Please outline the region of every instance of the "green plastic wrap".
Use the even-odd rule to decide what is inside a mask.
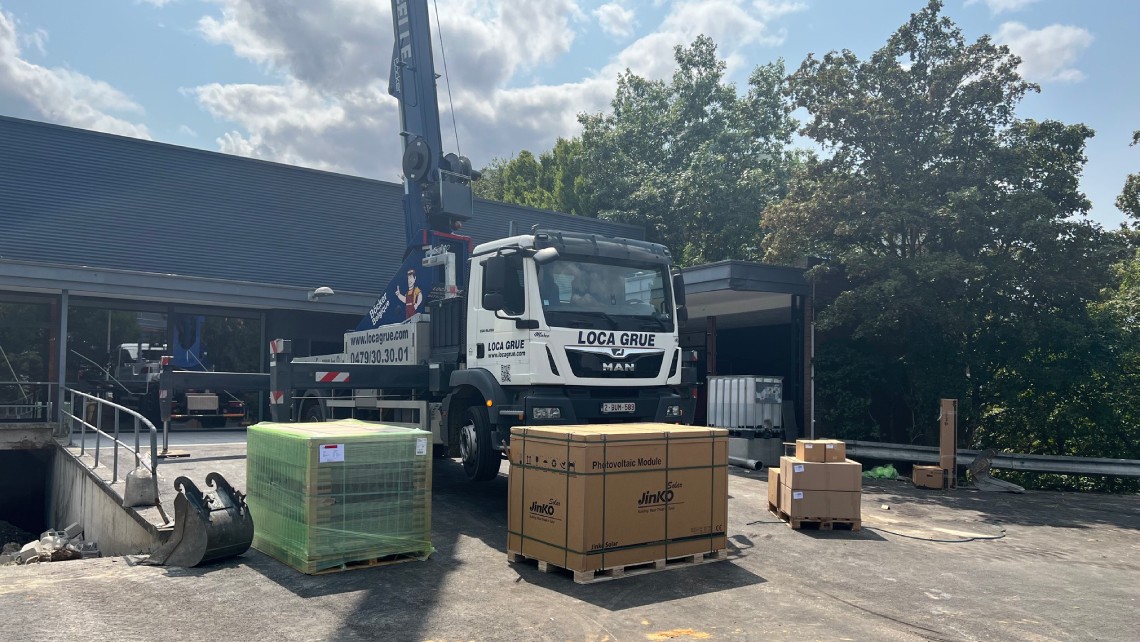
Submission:
[[[255,525],[253,547],[308,574],[359,564],[365,565],[390,559],[426,558],[431,552],[431,434],[422,430],[350,420],[332,422],[292,424],[260,423],[247,430],[247,500]]]

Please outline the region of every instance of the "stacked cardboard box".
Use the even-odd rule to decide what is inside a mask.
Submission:
[[[247,500],[255,525],[253,547],[305,573],[312,574],[399,559],[423,559],[431,553],[431,434],[421,430],[349,420],[335,422],[290,424],[259,423],[247,430]]]
[[[862,465],[845,457],[845,442],[834,440],[797,440],[795,457],[781,457],[779,470],[769,469],[769,508],[794,523],[801,520],[824,522],[850,522],[858,525],[860,518]]]
[[[630,424],[603,426],[512,427],[509,483],[508,552],[578,572],[591,572],[713,552],[726,548],[727,500],[727,431],[722,429],[654,424]]]

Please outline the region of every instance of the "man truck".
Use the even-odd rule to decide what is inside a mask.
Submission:
[[[437,450],[460,456],[467,477],[486,481],[497,474],[512,426],[656,421],[678,424],[692,419],[694,399],[678,391],[689,374],[677,333],[685,318],[683,281],[666,248],[652,242],[542,229],[474,246],[471,239],[458,233],[473,211],[472,181],[480,177],[465,157],[443,153],[426,0],[392,0],[395,43],[388,91],[398,100],[403,141],[404,207],[407,248],[404,262],[356,329],[345,334],[342,353],[293,359],[290,341],[274,340],[269,389],[275,421],[319,421],[353,416],[414,424],[432,431]],[[230,378],[227,388],[243,384]]]

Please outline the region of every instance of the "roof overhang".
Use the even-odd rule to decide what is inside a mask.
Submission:
[[[716,317],[717,328],[769,325],[790,323],[792,300],[794,296],[806,296],[810,294],[810,287],[804,277],[804,269],[739,261],[723,261],[689,268],[683,271],[690,327],[702,327],[709,317]]]
[[[335,295],[310,302],[308,295],[319,283],[310,288],[177,275],[0,259],[0,290],[19,292],[58,294],[65,290],[75,296],[208,306],[251,310],[268,309],[285,309],[327,313],[361,315],[371,307],[377,297],[365,293],[337,291]]]

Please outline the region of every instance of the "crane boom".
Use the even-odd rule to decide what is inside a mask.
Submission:
[[[403,199],[406,247],[402,266],[369,312],[356,327],[361,330],[402,322],[423,311],[429,301],[456,294],[448,291],[448,269],[456,271],[450,285],[466,283],[467,260],[472,248],[471,238],[454,233],[472,215],[473,197],[470,182],[480,177],[468,160],[455,154],[443,154],[440,122],[427,0],[392,0],[394,42],[388,92],[398,101],[403,152],[401,163],[404,187]],[[449,252],[455,256],[450,269],[440,261],[423,261],[428,257],[436,257]]]

